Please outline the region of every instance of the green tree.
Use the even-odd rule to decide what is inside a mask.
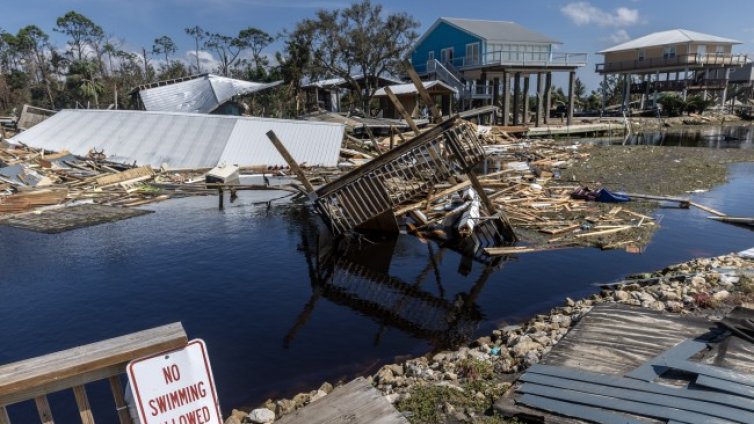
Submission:
[[[152,49],[152,53],[155,55],[165,55],[165,67],[168,68],[170,67],[170,63],[169,56],[177,51],[177,48],[174,42],[170,37],[166,36],[162,36],[155,39]]]
[[[293,40],[304,40],[304,45],[311,47],[308,53],[310,57],[308,74],[312,76],[322,75],[340,77],[351,85],[358,105],[368,112],[371,99],[377,88],[377,78],[385,74],[398,73],[402,67],[402,59],[418,36],[415,30],[420,24],[406,13],[383,14],[383,6],[374,4],[369,0],[363,0],[343,9],[318,11],[315,18],[302,20],[288,36]],[[357,74],[364,75],[364,86],[353,76]]]
[[[70,37],[68,44],[71,53],[79,62],[85,58],[85,52],[87,47],[94,49],[97,40],[103,39],[104,33],[101,27],[85,16],[74,11],[69,11],[64,16],[57,18],[55,31],[62,33]]]
[[[188,27],[184,29],[185,33],[190,36],[195,40],[195,51],[194,51],[196,62],[196,73],[202,73],[199,56],[199,48],[201,43],[206,37],[207,33],[202,28],[197,25],[193,27]]]
[[[93,100],[96,108],[99,108],[99,98],[104,90],[104,86],[98,76],[98,67],[96,63],[90,60],[78,60],[71,63],[66,80],[66,85],[77,94],[82,103]]]

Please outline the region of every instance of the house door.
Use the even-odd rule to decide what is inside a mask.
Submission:
[[[706,47],[708,46],[704,45],[698,45],[697,48],[697,55],[700,59],[701,58],[705,56],[707,52]]]
[[[441,50],[441,62],[444,63],[451,63],[452,65],[453,57],[453,48],[446,48]]]

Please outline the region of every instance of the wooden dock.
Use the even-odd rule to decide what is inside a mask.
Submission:
[[[619,377],[639,367],[687,339],[707,334],[717,326],[704,318],[691,317],[620,305],[601,305],[593,308],[543,359],[540,364],[561,367],[567,370],[597,373]],[[729,337],[716,348],[704,355],[700,362],[730,369],[749,376],[754,370],[754,349],[751,344],[736,337]],[[507,416],[523,416],[536,417],[543,423],[585,423],[580,420],[568,418],[525,406],[516,402],[522,395],[511,390],[495,403],[495,408]]]
[[[407,419],[400,414],[376,389],[363,378],[358,378],[347,384],[337,388],[327,396],[276,421],[276,424],[408,424]]]

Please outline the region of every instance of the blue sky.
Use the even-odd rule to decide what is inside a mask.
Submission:
[[[579,71],[579,76],[590,89],[596,88],[599,80],[594,71],[594,65],[601,57],[594,53],[608,46],[655,31],[677,28],[684,28],[736,39],[745,43],[735,49],[740,53],[754,53],[754,23],[753,19],[754,3],[750,0],[719,0],[715,2],[694,0],[635,0],[573,1],[565,0],[489,1],[475,0],[449,1],[385,0],[380,2],[388,12],[407,12],[421,23],[420,33],[432,24],[437,17],[443,16],[497,20],[511,20],[564,42],[561,51],[589,53],[589,65]],[[127,48],[137,52],[144,46],[150,49],[155,38],[164,35],[172,37],[181,49],[178,56],[185,58],[188,50],[193,49],[192,40],[184,34],[183,28],[197,24],[209,31],[230,34],[249,26],[257,27],[273,35],[293,26],[300,19],[312,16],[316,9],[345,7],[351,2],[346,0],[45,0],[3,0],[0,28],[13,33],[26,24],[35,24],[50,33],[56,46],[63,47],[65,40],[52,30],[56,18],[71,10],[84,14],[103,27],[107,34],[125,40]],[[269,48],[268,54],[280,47],[279,43]],[[554,84],[563,85],[557,77]]]

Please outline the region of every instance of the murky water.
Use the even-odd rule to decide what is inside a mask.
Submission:
[[[754,149],[754,126],[750,125],[742,126],[693,126],[668,129],[664,131],[650,132],[637,132],[625,138],[621,137],[615,137],[591,139],[590,142],[609,144],[664,146],[702,147],[711,148],[731,148]]]
[[[50,236],[0,226],[0,364],[181,320],[190,337],[207,341],[224,413],[239,405],[255,404],[268,397],[314,389],[323,381],[365,373],[399,357],[420,354],[438,346],[489,332],[496,324],[518,321],[559,304],[565,296],[580,297],[598,291],[594,284],[615,280],[629,273],[649,271],[696,257],[722,254],[754,247],[754,231],[705,219],[707,214],[701,210],[657,209],[663,224],[644,254],[588,249],[566,250],[522,255],[509,261],[478,261],[410,236],[360,250],[329,252],[331,246],[318,240],[310,226],[317,220],[302,207],[278,201],[262,205],[248,193],[241,193],[239,201],[218,212],[216,197],[180,199],[150,206],[155,214]],[[694,200],[733,215],[754,216],[754,164],[732,165],[729,182],[709,192],[694,195]],[[75,406],[70,391],[51,397],[58,422],[74,422]],[[13,422],[32,422],[36,415],[31,402],[11,408]],[[104,383],[89,388],[91,400],[96,406],[113,404]],[[106,423],[111,421],[101,408],[94,410]]]

